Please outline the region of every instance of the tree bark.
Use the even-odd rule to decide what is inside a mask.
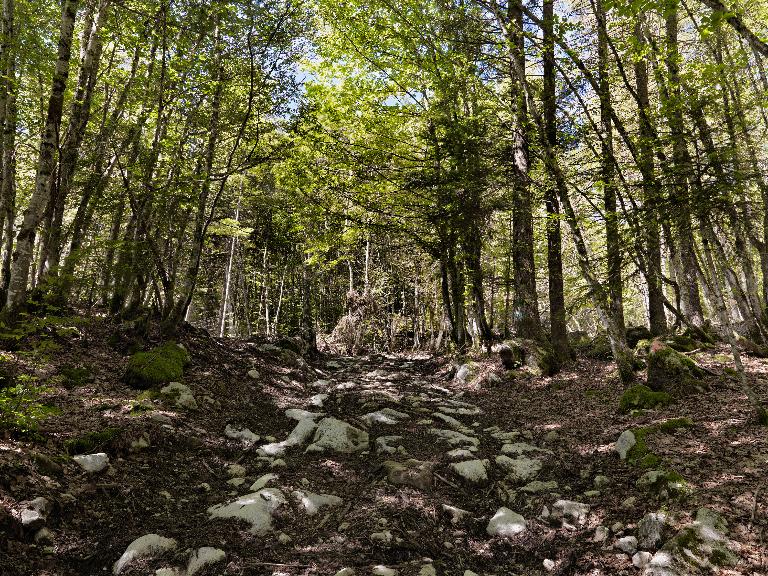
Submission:
[[[57,59],[47,111],[44,131],[41,138],[33,192],[24,216],[17,238],[8,292],[6,302],[7,312],[13,315],[24,301],[34,249],[36,230],[50,196],[49,180],[54,168],[63,108],[64,95],[69,72],[71,49],[78,0],[64,0],[62,11]]]

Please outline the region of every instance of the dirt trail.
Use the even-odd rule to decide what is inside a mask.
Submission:
[[[110,574],[131,541],[151,533],[174,541],[176,546],[127,562],[121,574],[183,574],[195,550],[206,547],[222,550],[226,559],[204,566],[194,574],[333,574],[350,567],[358,574],[477,574],[639,574],[627,554],[611,546],[631,533],[644,514],[664,508],[671,513],[668,534],[691,519],[691,512],[704,503],[725,513],[740,544],[741,564],[725,574],[759,574],[758,531],[766,506],[753,498],[768,449],[734,399],[737,392],[727,382],[719,384],[718,395],[632,419],[615,413],[618,391],[608,363],[581,363],[552,379],[519,375],[509,381],[494,360],[479,366],[472,381],[458,381],[445,361],[424,355],[329,357],[310,364],[283,348],[244,342],[228,344],[201,338],[186,343],[194,359],[183,380],[195,397],[197,409],[178,408],[168,399],[141,400],[119,380],[121,357],[111,350],[87,350],[98,377],[89,387],[56,390],[53,396],[63,415],[45,423],[46,443],[5,442],[0,458],[4,471],[15,470],[2,489],[4,507],[18,513],[23,501],[42,496],[53,504],[46,524],[52,539],[35,543],[30,532],[17,527],[4,530],[8,540],[0,546],[0,573],[10,575]],[[620,462],[611,446],[623,429],[672,416],[690,415],[697,425],[648,441],[668,461],[676,463],[695,491],[683,500],[661,501],[635,487],[643,471]],[[63,442],[79,430],[94,431],[116,427],[121,434],[98,448],[111,458],[107,470],[89,475],[67,457],[60,470],[47,470],[31,458],[31,453],[61,454]],[[72,349],[66,355],[83,357],[84,351]]]

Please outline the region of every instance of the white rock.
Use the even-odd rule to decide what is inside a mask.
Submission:
[[[308,515],[314,515],[318,513],[320,508],[328,506],[330,507],[337,506],[343,503],[343,500],[338,496],[327,494],[318,494],[297,490],[293,492],[294,498],[303,506]]]
[[[42,497],[38,497],[30,501],[24,503],[24,507],[21,511],[20,518],[23,526],[28,529],[32,530],[40,527],[44,524],[51,509],[51,505],[49,501]]]
[[[470,483],[479,483],[486,482],[488,479],[487,471],[489,463],[487,459],[482,460],[477,459],[461,462],[451,463],[450,468],[463,479]]]
[[[255,379],[259,379],[260,375],[260,373],[255,369],[250,369],[247,374],[250,378]]]
[[[251,527],[250,531],[255,534],[264,534],[272,530],[272,515],[280,506],[286,503],[285,495],[278,489],[266,488],[254,493],[247,494],[227,504],[215,505],[207,510],[211,518],[240,519],[250,523]]]
[[[327,450],[342,453],[351,453],[365,450],[368,448],[369,440],[367,432],[354,427],[346,422],[330,417],[322,419],[317,427],[312,443],[307,447],[306,452],[323,452]]]
[[[594,542],[599,543],[605,542],[608,539],[609,531],[607,527],[600,525],[595,529],[595,533],[593,539]]]
[[[396,576],[398,573],[398,571],[383,565],[378,565],[373,567],[372,572],[373,576]]]
[[[194,410],[198,408],[198,405],[190,388],[182,383],[176,382],[171,382],[160,390],[161,394],[173,397],[175,406]]]
[[[393,540],[393,536],[390,530],[385,530],[380,532],[375,532],[370,535],[371,540],[385,543],[389,543]]]
[[[109,456],[105,453],[94,453],[96,454],[80,455],[74,456],[73,460],[84,470],[91,473],[96,473],[104,470],[109,463]]]
[[[172,550],[176,549],[178,543],[173,539],[163,537],[157,534],[147,534],[136,539],[130,543],[121,557],[117,560],[113,566],[113,574],[117,575],[121,573],[133,563],[137,559],[149,557],[155,557]]]
[[[298,421],[306,419],[314,420],[320,417],[325,415],[325,413],[319,412],[311,412],[306,410],[295,408],[287,409],[285,412],[286,417]]]
[[[629,451],[636,443],[636,439],[634,433],[630,430],[626,430],[621,433],[614,446],[614,450],[619,454],[621,460],[625,460]]]
[[[474,452],[476,451],[476,447],[471,447],[471,449],[465,448],[459,448],[453,449],[447,452],[446,455],[453,460],[464,460],[473,459],[475,456]]]
[[[498,465],[510,474],[514,480],[527,481],[536,476],[543,466],[540,460],[526,457],[521,455],[513,459],[505,455],[498,455],[495,459],[497,465]]]
[[[453,430],[449,430],[434,428],[430,428],[429,433],[436,436],[441,440],[453,447],[460,447],[470,449],[478,446],[480,442],[478,438],[461,433]]]
[[[225,429],[225,436],[229,438],[242,441],[245,445],[250,445],[254,444],[260,440],[260,436],[253,433],[250,429],[235,427],[228,423]]]
[[[206,566],[209,565],[224,561],[226,558],[226,553],[220,549],[212,547],[202,547],[193,552],[188,564],[187,571],[187,576],[192,576]]]
[[[543,566],[546,570],[550,571],[554,570],[555,566],[556,565],[554,561],[550,559],[545,559],[543,562]]]
[[[652,553],[645,551],[641,551],[636,553],[632,556],[632,563],[636,568],[641,569],[645,568],[650,562],[652,558]]]
[[[528,452],[550,452],[550,451],[534,446],[528,443],[522,442],[516,442],[502,445],[501,453],[507,455],[511,454],[516,455],[521,455]]]
[[[468,511],[452,506],[446,504],[442,504],[442,509],[449,515],[451,519],[451,523],[455,525],[460,523],[464,517],[470,513]]]
[[[590,506],[579,502],[568,500],[558,500],[553,505],[553,515],[557,518],[563,518],[567,517],[579,524],[583,524],[586,520],[590,510]]]
[[[278,456],[284,454],[287,449],[304,444],[310,437],[315,430],[317,426],[313,420],[309,419],[304,419],[299,421],[289,435],[286,440],[265,445],[258,449],[258,453],[270,456]]]
[[[479,576],[478,574],[470,570],[465,570],[463,574],[463,576]]]
[[[429,563],[422,566],[417,576],[437,576],[436,569],[432,563]]]
[[[667,518],[665,513],[648,513],[639,521],[637,526],[638,542],[638,547],[649,549],[656,548],[662,538],[662,534]]]
[[[251,492],[257,492],[266,486],[270,481],[278,479],[280,477],[276,474],[272,473],[268,473],[261,476],[252,484],[250,488]]]
[[[349,567],[347,567],[338,571],[335,575],[336,576],[354,576],[356,573],[354,569]]]
[[[410,415],[390,408],[384,408],[384,409],[363,415],[362,418],[368,425],[378,424],[391,425],[395,425],[399,424],[401,420],[410,418]]]
[[[245,467],[239,464],[230,464],[227,468],[227,473],[230,478],[242,478],[246,475],[246,471]]]
[[[164,567],[156,570],[154,574],[157,576],[187,576],[182,569],[174,567]]]
[[[309,400],[310,405],[318,407],[322,407],[325,401],[330,395],[324,393],[320,393],[312,396]]]
[[[622,551],[631,556],[637,551],[637,538],[633,536],[624,536],[626,537],[619,538],[614,545],[615,548]]]
[[[397,451],[396,447],[390,445],[390,443],[399,441],[403,439],[403,436],[391,435],[389,436],[381,436],[375,439],[376,450],[378,454],[379,453],[393,454]]]
[[[526,521],[522,516],[505,507],[500,507],[490,521],[486,529],[488,535],[495,536],[509,537],[520,533],[526,530]]]
[[[432,415],[433,418],[440,420],[450,428],[456,431],[460,432],[464,434],[472,434],[473,432],[470,428],[464,425],[463,423],[449,415],[438,412],[434,412]]]

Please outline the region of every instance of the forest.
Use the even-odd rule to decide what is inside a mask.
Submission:
[[[125,575],[415,576],[768,574],[768,0],[2,0],[0,27],[0,576]]]

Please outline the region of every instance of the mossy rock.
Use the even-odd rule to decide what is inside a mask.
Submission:
[[[641,384],[631,386],[625,391],[622,396],[619,403],[619,409],[621,413],[628,413],[635,409],[652,409],[661,406],[665,406],[670,403],[671,399],[670,395],[665,392],[655,392],[646,386]]]
[[[673,470],[649,470],[642,475],[638,480],[636,484],[637,488],[648,491],[662,498],[673,497],[683,497],[688,495],[692,492],[692,488],[682,475]]]
[[[660,423],[644,427],[640,427],[632,430],[635,437],[636,443],[627,453],[627,461],[645,469],[658,467],[661,462],[661,458],[649,450],[646,441],[646,437],[651,434],[662,432],[668,433],[680,429],[693,427],[693,422],[687,418],[673,418]]]
[[[67,454],[74,455],[92,453],[109,447],[122,433],[122,428],[110,427],[103,430],[86,434],[82,436],[65,441],[64,447]]]
[[[186,350],[174,342],[170,341],[145,352],[138,352],[130,358],[124,379],[127,384],[138,389],[146,389],[173,381],[182,380],[184,366],[189,362],[189,356]]]
[[[651,346],[647,361],[647,384],[650,389],[656,391],[680,392],[686,394],[695,391],[702,391],[708,389],[702,379],[707,373],[690,358],[668,346],[659,340],[655,340]]]
[[[727,536],[727,524],[721,516],[712,510],[702,508],[697,511],[695,522],[683,527],[677,535],[665,543],[661,549],[668,555],[670,567],[675,568],[675,573],[686,574],[709,574],[721,567],[737,566],[740,558],[728,546],[729,542]]]
[[[535,341],[531,339],[516,338],[504,342],[498,349],[499,354],[503,364],[507,369],[514,369],[520,367],[524,367],[530,372],[538,376],[543,375],[548,376],[559,372],[559,364],[550,343]]]
[[[599,333],[587,345],[582,348],[582,353],[585,357],[596,360],[603,360],[608,361],[613,359],[613,355],[608,336],[604,333]]]

